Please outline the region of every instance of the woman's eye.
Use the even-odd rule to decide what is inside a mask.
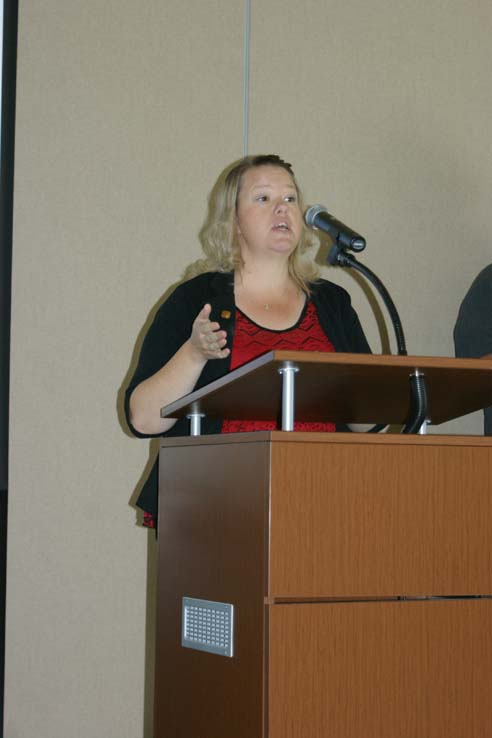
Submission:
[[[296,197],[292,195],[293,196],[288,196],[284,198],[286,202],[296,202]]]
[[[261,195],[257,197],[256,200],[262,202],[266,202],[268,198],[266,195]]]

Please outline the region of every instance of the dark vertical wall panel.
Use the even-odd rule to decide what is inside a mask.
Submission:
[[[5,612],[7,513],[8,471],[9,376],[10,340],[12,237],[15,110],[16,55],[17,33],[17,0],[5,0],[3,7],[4,19],[3,32],[2,89],[0,197],[0,440],[0,735],[3,735]]]

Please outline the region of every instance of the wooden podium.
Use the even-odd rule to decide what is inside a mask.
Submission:
[[[162,440],[160,461],[155,738],[490,738],[492,727],[492,441],[484,437],[345,433],[327,434],[276,431]],[[492,402],[492,361],[273,352],[172,406],[172,413],[212,412],[229,417],[277,417],[280,394],[278,368],[285,360],[298,364],[296,417],[306,419],[402,422],[408,412],[407,376],[411,367],[421,369],[429,379],[429,410],[435,423],[476,409]],[[181,646],[184,597],[234,605],[233,657]],[[340,397],[340,387],[353,390],[350,399]],[[383,415],[373,416],[379,393]]]

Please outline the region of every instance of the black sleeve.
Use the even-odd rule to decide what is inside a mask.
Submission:
[[[455,353],[457,357],[468,358],[477,358],[492,353],[492,265],[488,265],[476,278],[472,284],[461,305],[454,330]]]
[[[139,437],[148,437],[148,434],[142,434],[133,427],[130,421],[129,400],[131,394],[137,385],[154,374],[167,363],[189,337],[195,316],[194,304],[186,300],[183,288],[179,286],[159,308],[143,342],[136,369],[125,393],[125,412],[128,425],[133,434]]]
[[[325,332],[332,342],[337,352],[372,353],[357,314],[352,306],[349,293],[342,287],[326,280],[319,280],[313,287],[312,297],[315,303],[318,313],[318,317]]]
[[[346,331],[351,351],[355,353],[371,353],[371,350],[361,325],[358,315],[352,306],[350,296],[345,291],[344,312],[343,323],[346,327]]]

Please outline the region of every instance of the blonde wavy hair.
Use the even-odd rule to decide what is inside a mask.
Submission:
[[[228,272],[241,269],[243,265],[237,234],[236,217],[238,198],[245,173],[251,169],[263,166],[279,167],[285,169],[291,177],[296,189],[300,209],[304,210],[302,195],[291,165],[276,155],[257,155],[245,157],[231,164],[221,173],[210,194],[208,201],[208,214],[199,235],[205,257],[189,267],[186,272],[186,278],[205,272],[212,271]],[[303,291],[309,294],[309,283],[315,280],[319,274],[318,265],[314,262],[312,250],[319,245],[318,237],[303,224],[300,240],[296,248],[290,256],[288,265],[290,277]]]

